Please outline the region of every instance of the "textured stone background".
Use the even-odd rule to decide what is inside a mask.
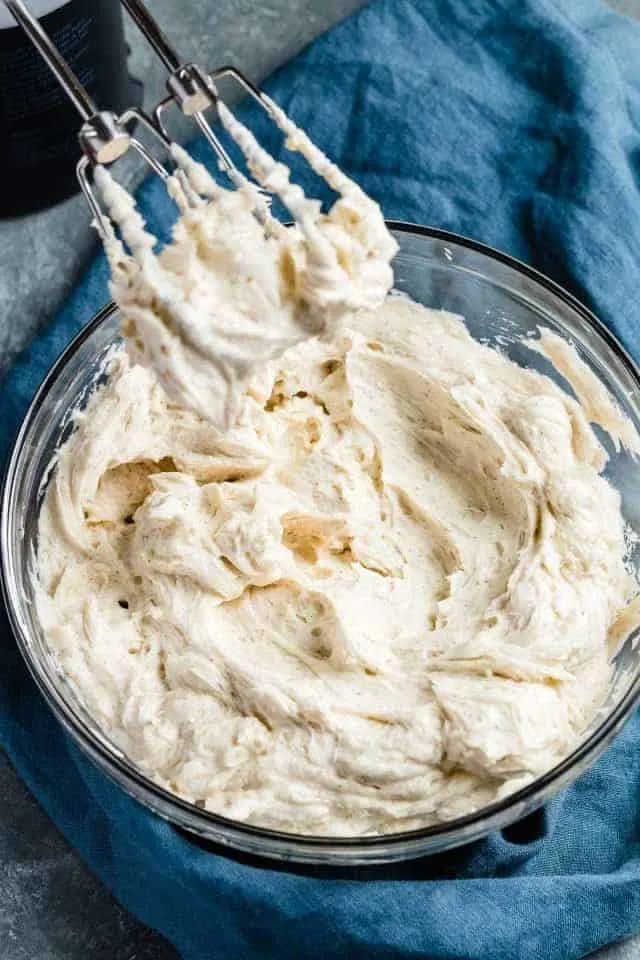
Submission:
[[[0,751],[0,960],[177,960],[177,952],[158,935],[142,927],[121,908],[84,865],[30,795]],[[334,23],[362,4],[360,0],[148,0],[150,7],[185,58],[199,60],[210,66],[231,62],[241,66],[256,82]],[[96,247],[83,201],[77,196],[47,212],[0,223],[0,377],[14,355],[36,330],[45,325],[76,281]],[[132,73],[144,81],[146,105],[156,102],[163,90],[163,72],[134,31],[129,29]],[[640,938],[634,938],[598,954],[598,960],[640,960]],[[640,0],[609,0],[618,11],[640,18]]]

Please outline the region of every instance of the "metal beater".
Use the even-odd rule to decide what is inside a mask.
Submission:
[[[215,82],[227,77],[233,80],[273,118],[273,107],[265,96],[237,68],[226,66],[210,72],[193,63],[183,63],[141,0],[121,0],[122,4],[169,71],[167,82],[168,96],[155,106],[150,116],[141,109],[129,108],[119,115],[96,105],[40,24],[25,5],[24,0],[2,0],[25,32],[57,79],[82,118],[78,136],[83,154],[78,162],[76,170],[79,183],[92,212],[97,230],[103,239],[110,235],[112,228],[93,187],[93,173],[97,165],[109,165],[133,148],[163,181],[169,181],[172,172],[133,133],[132,127],[139,123],[170,155],[175,146],[168,137],[164,123],[164,113],[169,105],[176,105],[184,115],[193,119],[213,149],[220,164],[235,185],[247,183],[247,179],[235,166],[204,114],[212,106],[215,110],[221,102]],[[256,205],[256,215],[264,219],[266,208]]]

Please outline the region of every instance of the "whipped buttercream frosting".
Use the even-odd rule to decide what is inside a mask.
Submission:
[[[39,519],[37,608],[46,636],[63,672],[106,735],[149,777],[198,806],[237,820],[301,834],[352,836],[393,832],[441,822],[483,807],[544,772],[569,753],[599,709],[610,678],[610,647],[628,621],[636,586],[625,567],[625,533],[619,495],[602,475],[608,457],[591,424],[598,423],[616,443],[638,453],[638,437],[575,351],[548,330],[532,343],[573,386],[573,396],[534,369],[524,369],[470,336],[462,319],[389,294],[395,245],[378,207],[270,103],[289,148],[301,153],[339,196],[327,214],[290,181],[288,168],[272,159],[222,104],[219,119],[243,152],[257,186],[238,174],[227,190],[176,146],[169,189],[181,212],[170,245],[160,254],[128,194],[102,169],[95,175],[114,224],[105,241],[125,343],[111,354],[107,382],[96,390],[57,456]],[[266,195],[279,197],[295,223],[286,228],[270,216]]]
[[[572,749],[598,710],[610,676],[608,642],[637,587],[625,568],[625,542],[619,495],[601,474],[608,458],[579,401],[533,369],[524,369],[469,335],[461,318],[391,295],[379,308],[353,313],[335,338],[297,342],[249,379],[233,426],[225,432],[168,396],[152,368],[134,363],[122,348],[111,359],[108,382],[95,393],[59,455],[40,516],[38,613],[62,669],[106,734],[152,779],[201,807],[238,820],[303,834],[350,835],[385,833],[432,824],[478,809],[549,769]],[[637,437],[606,395],[589,408],[589,417],[606,425],[616,441],[637,446]],[[536,343],[548,352],[559,349],[551,333]],[[564,373],[570,380],[570,352],[563,350]]]

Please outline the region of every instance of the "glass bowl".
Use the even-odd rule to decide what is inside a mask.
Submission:
[[[101,378],[104,355],[118,337],[118,320],[115,305],[108,305],[77,335],[51,369],[32,402],[20,430],[8,466],[3,497],[0,537],[5,598],[18,645],[40,690],[59,721],[96,765],[131,795],[176,826],[209,841],[265,857],[329,864],[370,864],[405,859],[462,845],[524,818],[569,784],[596,759],[626,720],[640,696],[640,652],[635,631],[616,654],[610,688],[602,708],[571,755],[535,781],[502,800],[462,818],[415,831],[362,838],[325,838],[288,834],[233,821],[198,808],[163,789],[137,770],[94,722],[57,667],[38,622],[33,597],[33,574],[37,545],[38,512],[50,474],[53,454],[74,427],[69,413],[85,404]],[[474,337],[493,344],[517,362],[554,376],[551,365],[521,342],[543,325],[571,342],[636,427],[640,429],[640,372],[608,330],[574,298],[529,267],[478,243],[435,229],[389,222],[401,247],[395,263],[396,287],[424,305],[463,314]],[[620,492],[624,517],[640,541],[640,464],[605,441],[611,458],[605,473]],[[629,558],[637,571],[640,565],[640,547]]]

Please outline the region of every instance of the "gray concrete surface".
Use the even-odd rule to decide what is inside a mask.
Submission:
[[[610,6],[619,13],[633,18],[640,19],[640,0],[606,0],[609,6]]]
[[[0,960],[177,960],[177,954],[169,944],[128,915],[85,867],[17,777],[4,756],[0,752]],[[214,65],[229,61],[241,66],[257,81],[338,20],[362,4],[360,0],[170,0],[149,0],[149,5],[185,56]],[[25,218],[0,222],[0,377],[22,345],[49,320],[75,282],[96,247],[82,200],[77,196],[51,210]],[[128,28],[132,72],[145,82],[147,104],[156,101],[163,87],[163,73],[135,32]],[[640,960],[640,937],[597,953],[598,960]],[[611,6],[628,15],[640,17],[640,0],[611,0]]]

